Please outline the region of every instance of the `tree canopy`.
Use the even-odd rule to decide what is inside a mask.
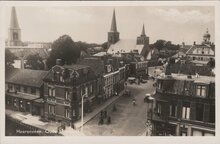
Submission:
[[[43,60],[39,55],[40,54],[32,54],[34,55],[29,55],[27,58],[26,66],[24,67],[36,70],[43,70],[44,69],[44,65]]]
[[[6,49],[5,52],[5,66],[6,70],[10,68],[13,68],[14,61],[16,58],[16,57],[10,50]]]
[[[53,67],[56,63],[56,59],[62,59],[62,60],[64,63],[69,65],[76,62],[79,57],[80,59],[80,50],[74,42],[71,37],[67,35],[64,35],[60,37],[52,43],[52,50],[51,50],[49,58],[47,60],[47,64],[48,68],[49,68]]]

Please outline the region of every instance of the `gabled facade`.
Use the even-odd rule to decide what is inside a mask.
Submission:
[[[211,59],[215,59],[215,48],[214,44],[211,43],[210,39],[211,35],[208,33],[208,29],[205,35],[204,33],[203,40],[204,41],[200,44],[199,45],[194,42],[194,44],[186,53],[187,58],[192,61],[193,61],[198,64],[207,64]]]

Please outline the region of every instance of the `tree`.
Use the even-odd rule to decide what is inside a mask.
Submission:
[[[5,67],[7,71],[9,69],[14,67],[13,66],[12,64],[14,64],[14,61],[17,57],[8,49],[6,49],[5,52]]]
[[[165,45],[166,41],[164,40],[158,40],[154,43],[154,47],[156,47],[159,51],[162,50],[162,49]]]
[[[71,37],[67,35],[64,35],[60,37],[52,43],[52,49],[49,58],[47,60],[47,64],[48,68],[49,68],[53,67],[56,63],[56,59],[61,59],[63,62],[64,63],[69,65],[76,62],[79,57],[80,59],[80,50],[71,38]]]
[[[104,42],[102,45],[103,49],[106,50],[108,49],[108,42]]]
[[[36,70],[43,70],[44,69],[44,65],[43,60],[39,55],[40,54],[32,54],[34,55],[30,55],[27,57],[26,68],[28,68]]]

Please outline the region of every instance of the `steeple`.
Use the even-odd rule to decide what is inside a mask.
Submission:
[[[6,45],[11,46],[20,46],[22,45],[21,38],[21,30],[19,26],[17,16],[15,7],[12,7],[11,12],[11,16],[10,25],[8,31],[8,39]]]
[[[145,28],[143,23],[143,26],[141,36],[146,36],[145,33]]]
[[[143,25],[141,35],[137,37],[137,40],[136,44],[139,45],[149,45],[149,37],[146,36],[145,31],[145,27],[143,23]]]
[[[11,12],[11,18],[10,25],[10,29],[20,29],[17,18],[16,10],[14,6],[13,5]]]
[[[108,47],[112,44],[114,44],[119,41],[119,32],[117,30],[116,19],[115,12],[115,8],[113,11],[113,15],[112,20],[110,32],[108,32]]]
[[[115,10],[114,8],[113,14],[111,27],[110,31],[113,32],[117,32],[116,18],[115,15]]]

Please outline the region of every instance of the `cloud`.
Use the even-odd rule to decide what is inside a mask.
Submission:
[[[180,23],[194,22],[203,23],[208,23],[212,21],[214,21],[214,15],[211,13],[203,13],[199,10],[191,10],[181,11],[177,9],[173,8],[167,9],[157,8],[152,11],[150,11],[151,13],[160,17],[164,20],[166,21]]]

